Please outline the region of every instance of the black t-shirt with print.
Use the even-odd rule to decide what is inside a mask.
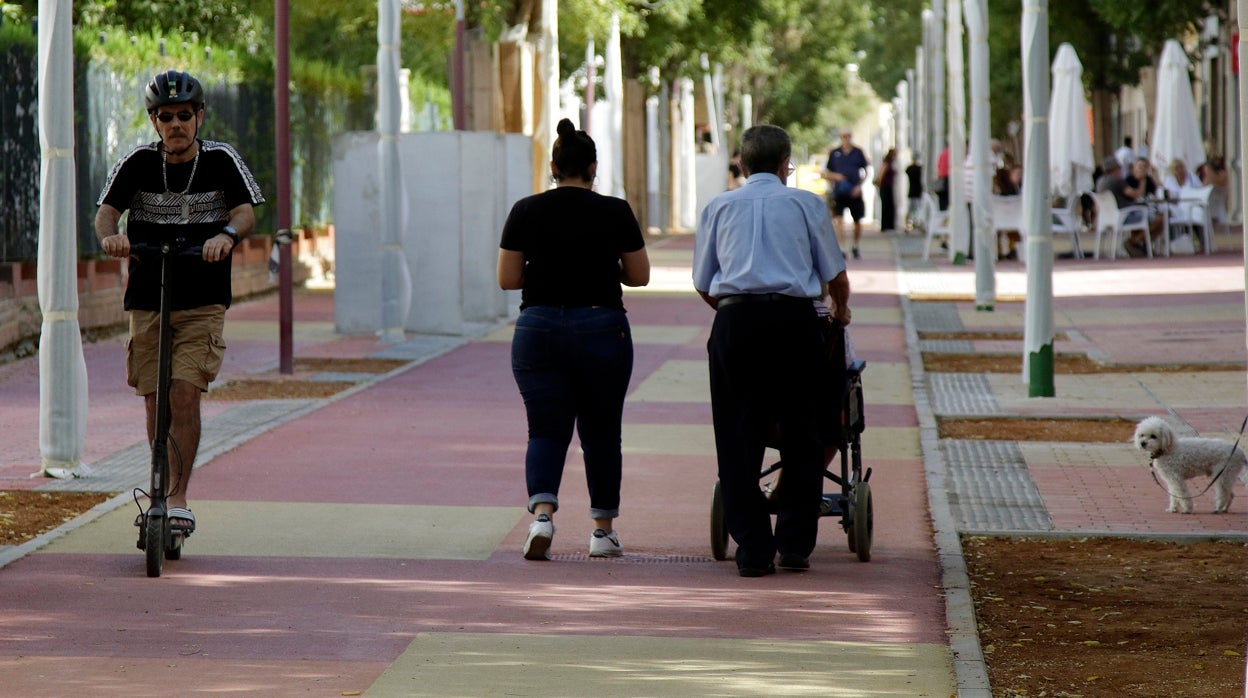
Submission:
[[[132,244],[157,244],[167,240],[185,239],[187,245],[199,245],[221,232],[228,221],[229,211],[242,204],[260,205],[264,198],[252,174],[236,150],[225,142],[199,141],[200,148],[197,161],[167,164],[162,173],[162,159],[158,142],[134,148],[113,167],[97,202],[127,213],[126,234]],[[175,256],[169,260],[172,283],[172,310],[183,310],[218,304],[229,305],[231,301],[231,260],[209,263],[199,258]],[[125,310],[159,310],[160,268],[157,259],[131,257],[129,265],[129,279],[124,299]]]

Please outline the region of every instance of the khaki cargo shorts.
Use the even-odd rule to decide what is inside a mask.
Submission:
[[[204,392],[217,375],[222,365],[225,348],[223,333],[225,305],[211,305],[194,309],[171,312],[172,342],[172,378],[194,384]],[[159,336],[159,311],[130,311],[130,337],[127,343],[127,383],[136,389],[137,395],[148,395],[156,392]]]

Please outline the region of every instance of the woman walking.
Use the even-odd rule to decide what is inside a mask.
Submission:
[[[881,231],[886,233],[895,231],[896,204],[894,193],[896,172],[896,154],[895,149],[889,149],[884,157],[875,181],[879,194],[881,209],[880,227]]]
[[[595,143],[567,119],[559,121],[550,166],[556,188],[517,201],[503,228],[498,263],[499,287],[523,290],[512,346],[512,371],[526,407],[529,437],[525,464],[529,512],[536,515],[523,548],[526,560],[549,560],[561,478],[574,427],[580,436],[594,525],[589,548],[590,557],[617,557],[623,550],[612,523],[618,515],[622,473],[621,426],[623,404],[634,361],[631,333],[622,300],[622,286],[644,286],[649,282],[650,266],[639,225],[627,201],[593,192],[597,164]]]

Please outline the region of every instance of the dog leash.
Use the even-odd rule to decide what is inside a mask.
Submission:
[[[1154,463],[1154,458],[1150,456],[1149,463],[1150,473],[1154,482],[1170,496],[1177,499],[1193,500],[1209,491],[1217,481],[1226,471],[1235,455],[1238,446],[1246,428],[1248,428],[1248,415],[1246,415],[1244,420],[1241,424],[1240,430],[1224,464],[1217,474],[1213,477],[1205,488],[1200,492],[1195,495],[1189,496],[1178,495],[1171,493],[1167,487],[1159,481]]]

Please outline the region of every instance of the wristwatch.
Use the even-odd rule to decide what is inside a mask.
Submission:
[[[225,225],[222,229],[222,233],[226,234],[231,239],[233,248],[237,246],[240,238],[236,229],[230,225]]]

